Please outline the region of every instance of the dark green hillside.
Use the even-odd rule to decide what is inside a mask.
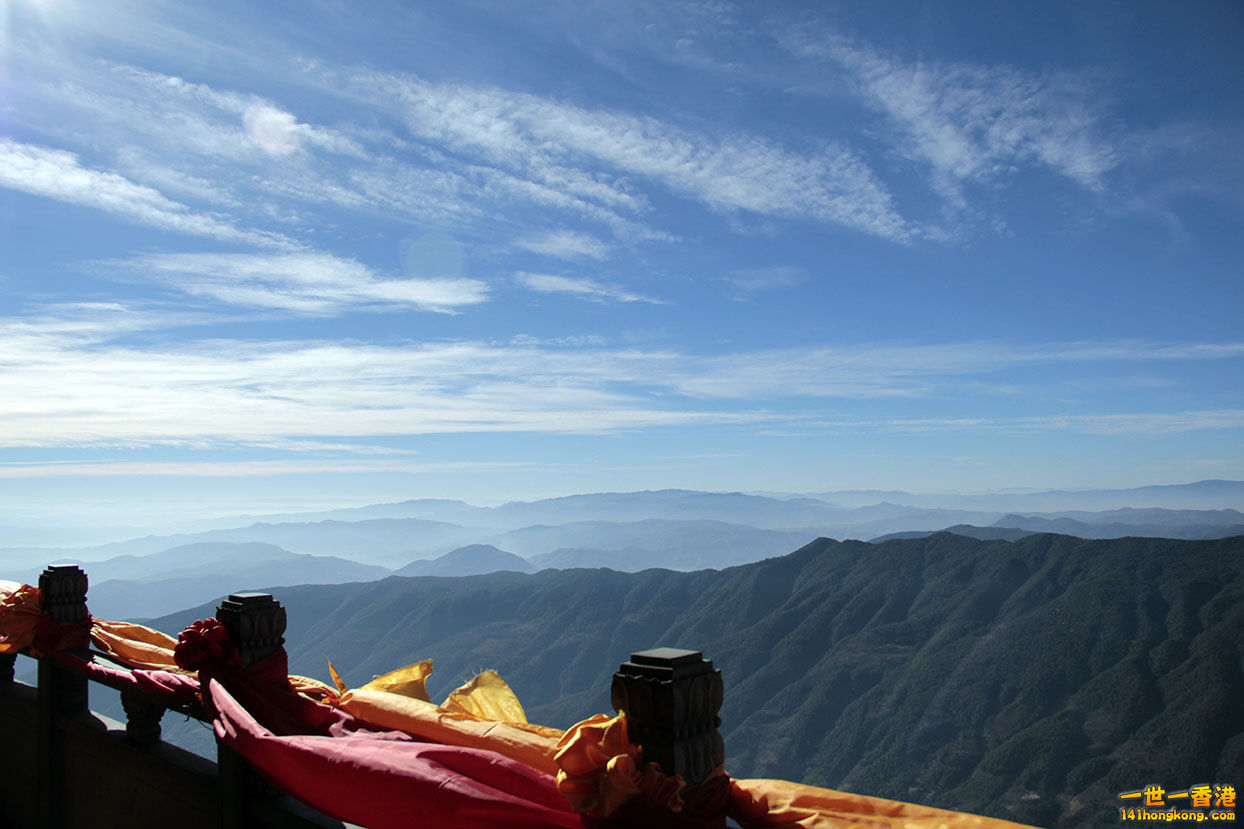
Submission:
[[[940,534],[875,544],[820,539],[789,555],[727,570],[699,572],[580,570],[456,578],[388,579],[368,584],[280,589],[277,595],[290,611],[289,647],[294,669],[322,676],[329,655],[351,684],[427,655],[438,663],[430,691],[439,696],[480,668],[495,667],[511,682],[534,720],[562,726],[607,707],[610,675],[630,652],[660,644],[701,649],[724,671],[727,695],[722,713],[728,768],[737,776],[771,776],[1052,826],[1095,825],[1116,819],[1117,792],[1157,782],[1168,788],[1244,781],[1244,538],[1204,541],[1137,539],[1090,541],[1065,536],[1033,535],[1011,542]]]

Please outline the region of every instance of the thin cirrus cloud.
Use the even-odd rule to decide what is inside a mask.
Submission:
[[[276,202],[276,217],[299,215],[316,204],[431,222],[461,221],[505,212],[484,205],[532,204],[603,224],[617,234],[636,239],[666,239],[670,236],[634,218],[648,209],[645,200],[625,185],[593,171],[564,166],[534,178],[523,169],[503,169],[482,161],[479,153],[457,156],[445,155],[438,140],[414,145],[384,131],[349,123],[335,128],[300,122],[294,113],[265,98],[128,65],[108,63],[87,70],[72,64],[65,67],[75,78],[71,85],[36,84],[22,92],[26,109],[58,112],[64,122],[86,121],[124,156],[136,177],[149,183],[171,182],[188,194],[195,188],[219,204]],[[583,239],[543,240],[566,251],[576,244],[580,254],[596,255]],[[392,109],[392,102],[385,99],[372,102],[380,113]],[[367,101],[355,100],[354,111],[365,110]],[[216,192],[206,192],[201,183],[211,180]]]
[[[1052,362],[1080,363],[1086,372],[1097,373],[1105,361],[1240,359],[1244,344],[1074,343],[1025,348],[999,343],[955,343],[939,346],[875,346],[833,350],[812,348],[702,356],[676,350],[594,347],[566,349],[527,342],[504,345],[474,342],[386,345],[298,340],[265,343],[215,340],[133,345],[128,335],[149,318],[111,302],[48,310],[40,317],[0,319],[0,393],[6,401],[4,447],[233,443],[316,447],[317,441],[446,433],[501,432],[596,434],[662,425],[787,423],[804,428],[859,428],[862,420],[822,421],[833,414],[818,398],[857,399],[943,395],[948,380],[990,377],[1001,368]],[[876,419],[872,426],[911,431],[952,428],[1161,434],[1240,427],[1244,414],[1230,406],[1175,412],[1084,412],[1069,416],[951,416],[938,420],[894,416]],[[780,413],[768,408],[777,400],[797,398],[813,406]],[[975,382],[973,400],[999,399],[1000,391]],[[149,325],[167,323],[156,315]]]
[[[85,117],[133,162],[140,144],[152,172],[148,177],[139,165],[133,174],[149,183],[170,182],[189,195],[211,180],[215,204],[252,203],[255,196],[300,206],[316,202],[352,209],[399,211],[419,220],[460,219],[484,204],[524,202],[604,225],[620,238],[672,241],[674,235],[647,222],[654,210],[644,190],[655,187],[695,201],[711,210],[836,224],[901,242],[918,234],[896,211],[890,193],[856,152],[843,145],[824,141],[816,152],[796,152],[762,136],[733,132],[709,134],[649,116],[575,106],[540,96],[488,87],[429,83],[412,76],[358,71],[325,75],[330,82],[352,84],[363,105],[398,117],[418,140],[394,156],[391,147],[372,146],[377,138],[347,125],[335,129],[299,122],[295,114],[266,99],[132,66],[105,63],[102,72],[79,71],[70,87],[43,86],[26,94],[31,108],[48,103],[72,118]],[[560,258],[600,259],[608,249],[590,235],[567,232],[521,236],[517,246]],[[199,223],[219,238],[230,236],[229,223],[209,216]],[[171,227],[177,203],[169,201],[158,220]]]
[[[479,280],[460,278],[387,279],[355,260],[319,253],[265,254],[202,254],[153,254],[119,262],[105,263],[108,269],[118,273],[135,274],[167,284],[189,294],[206,297],[231,305],[276,309],[310,315],[328,315],[350,310],[386,310],[409,309],[454,314],[458,308],[488,301],[488,287]]]
[[[1158,412],[1012,417],[893,418],[856,418],[829,420],[808,420],[798,426],[806,433],[815,433],[827,430],[866,434],[881,431],[895,433],[920,434],[936,432],[1067,432],[1092,435],[1143,436],[1153,437],[1198,431],[1238,429],[1244,427],[1244,408]]]
[[[521,284],[533,291],[544,293],[564,293],[599,302],[611,301],[624,303],[639,302],[654,304],[666,304],[661,300],[633,293],[619,287],[584,278],[574,278],[556,275],[521,272],[514,277]]]
[[[436,216],[436,204],[461,204],[462,198],[453,185],[435,181],[435,171],[401,185],[413,196],[404,203],[374,198],[353,179],[370,171],[393,187],[408,178],[405,165],[372,154],[362,135],[358,139],[338,129],[300,122],[296,116],[264,98],[123,64],[106,63],[85,67],[69,62],[62,67],[73,81],[57,85],[37,80],[18,92],[20,109],[47,113],[46,121],[57,124],[86,124],[101,145],[112,147],[117,163],[136,186],[167,190],[240,213],[249,205],[253,218],[282,221],[302,215],[317,201],[352,210],[366,209],[378,211],[417,206],[416,217]],[[76,141],[78,133],[61,131],[63,140]],[[217,228],[217,237],[229,236]]]
[[[797,55],[835,62],[846,71],[863,103],[886,117],[891,128],[879,134],[889,137],[901,153],[927,164],[933,188],[953,204],[964,206],[963,184],[993,180],[1022,166],[1043,166],[1092,190],[1102,189],[1106,177],[1119,163],[1118,151],[1106,139],[1105,121],[1088,82],[1067,74],[1038,74],[1007,66],[954,63],[912,63],[839,35],[817,36],[805,32],[785,38],[785,45]]]
[[[355,85],[378,102],[391,102],[414,135],[468,155],[481,154],[489,163],[601,206],[636,209],[642,204],[617,181],[610,182],[590,173],[602,165],[620,175],[640,177],[719,212],[745,211],[761,215],[795,218],[837,224],[892,240],[906,241],[916,233],[896,211],[890,194],[861,158],[847,147],[826,141],[817,154],[798,154],[760,136],[733,133],[712,135],[683,128],[653,117],[581,107],[530,94],[494,88],[432,83],[407,75],[359,72],[351,76]]]
[[[473,344],[401,349],[314,343],[191,343],[169,350],[109,347],[49,349],[46,339],[36,360],[24,360],[0,377],[0,386],[6,395],[21,396],[6,412],[5,446],[202,444],[206,442],[267,443],[273,439],[322,436],[375,437],[441,433],[510,432],[597,433],[648,426],[755,419],[744,415],[657,408],[639,398],[608,389],[580,363],[577,377],[553,374],[560,369],[574,369],[546,352],[498,349]]]
[[[38,196],[105,211],[132,222],[171,231],[231,242],[242,242],[263,247],[292,248],[297,245],[285,236],[271,232],[240,229],[226,221],[207,214],[194,212],[185,205],[170,199],[151,187],[139,184],[117,174],[83,166],[76,154],[0,138],[0,186]]]
[[[338,129],[298,122],[296,115],[265,99],[127,65],[109,65],[101,78],[81,78],[79,83],[103,85],[103,89],[87,94],[68,94],[56,89],[45,91],[58,105],[84,112],[114,134],[114,142],[124,145],[143,144],[155,165],[181,168],[197,179],[211,178],[229,191],[293,207],[287,214],[295,216],[314,204],[406,217],[430,223],[472,221],[487,212],[481,206],[516,201],[536,205],[601,223],[618,234],[637,239],[666,239],[670,237],[629,216],[646,210],[645,201],[620,184],[615,186],[594,172],[563,167],[538,178],[480,163],[476,156],[452,157],[441,152],[437,141],[415,147],[406,144],[393,153],[395,136],[348,124]],[[542,247],[596,257],[601,248],[588,239],[569,237],[531,240]]]
[[[168,146],[184,147],[187,142],[205,155],[227,157],[236,160],[254,160],[254,147],[269,156],[285,157],[307,147],[338,155],[366,159],[370,156],[360,142],[334,129],[300,122],[294,114],[257,95],[217,89],[207,84],[123,64],[106,64],[115,82],[105,94],[95,96],[97,115],[121,127],[123,118],[136,119],[151,129],[145,135],[155,137]]]
[[[550,232],[519,240],[516,246],[538,254],[565,259],[603,259],[608,255],[609,247],[597,238],[586,233],[565,230]]]
[[[817,346],[727,354],[697,358],[665,380],[682,394],[707,399],[766,399],[778,397],[829,397],[869,399],[944,395],[950,382],[972,377],[987,381],[1005,371],[1010,376],[1023,367],[1054,364],[1096,366],[1113,363],[1241,359],[1244,355],[1244,343],[1163,344],[1134,341],[1095,343],[1058,343],[1024,347],[993,341],[911,345],[873,344],[849,347]],[[997,384],[998,389],[1008,388],[1009,384]]]
[[[409,473],[422,473],[461,469],[493,469],[505,467],[530,467],[538,464],[499,461],[419,462],[407,460],[363,459],[294,459],[285,460],[140,462],[129,461],[86,461],[67,463],[56,462],[28,463],[0,462],[0,478],[15,479],[83,477],[121,477],[144,476],[210,478],[258,477],[321,474],[402,472]]]

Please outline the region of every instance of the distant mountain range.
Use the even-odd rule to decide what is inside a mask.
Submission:
[[[872,540],[874,544],[896,539],[911,539],[926,538],[939,532],[945,532],[980,540],[999,540],[1014,541],[1027,536],[1037,534],[1032,531],[1010,527],[981,527],[960,524],[952,526],[940,531],[910,531],[887,534]]]
[[[784,493],[719,493],[672,489],[655,491],[572,495],[529,502],[512,502],[493,507],[481,507],[446,499],[422,499],[329,511],[215,519],[211,528],[223,528],[259,522],[276,523],[411,518],[511,529],[534,524],[551,524],[593,520],[626,522],[652,518],[718,520],[764,528],[786,528],[835,523],[856,523],[918,509],[1002,514],[1106,510],[1152,507],[1171,509],[1210,510],[1244,507],[1244,481],[1207,480],[1188,484],[1104,490],[1046,490],[976,494],[930,494],[875,490],[841,490],[799,495]],[[861,508],[872,508],[875,514],[857,513]]]
[[[624,570],[656,565],[685,569],[728,566],[772,555],[818,537],[872,539],[897,533],[934,532],[953,526],[1002,527],[1094,537],[1139,536],[1189,538],[1227,537],[1244,531],[1244,482],[1208,481],[1174,487],[1147,487],[1134,490],[958,496],[956,503],[974,508],[927,506],[931,497],[898,493],[865,493],[906,499],[901,503],[883,500],[864,505],[845,506],[810,497],[784,497],[677,490],[577,495],[484,508],[449,500],[420,500],[311,514],[273,517],[269,520],[170,535],[154,535],[78,549],[0,548],[0,564],[10,572],[61,558],[96,562],[125,555],[142,556],[201,543],[265,543],[305,555],[334,556],[393,569],[473,544],[492,545],[531,559],[536,566],[574,566],[607,558],[611,552],[628,551],[613,565]],[[1063,511],[1045,512],[1018,506],[1057,503]],[[1186,503],[1219,504],[1211,509],[1192,509]],[[1085,509],[1090,504],[1110,504],[1109,510]],[[859,493],[836,493],[844,497],[864,497]],[[1134,496],[1135,504],[1119,503]],[[1149,503],[1162,499],[1164,508]]]
[[[90,581],[91,609],[94,615],[107,619],[130,619],[149,618],[222,597],[234,592],[295,584],[332,584],[379,579],[391,574],[389,569],[333,557],[295,554],[274,545],[259,543],[201,543],[177,547],[147,556],[122,556],[85,565]],[[37,582],[37,571],[23,574],[22,581]]]
[[[737,523],[694,519],[689,520],[648,519],[628,522],[596,521],[577,521],[559,525],[537,525],[511,531],[496,537],[496,543],[528,558],[540,567],[564,567],[583,566],[587,561],[615,551],[629,550],[626,554],[612,555],[614,569],[633,571],[657,566],[683,570],[725,567],[774,555],[801,545],[816,537],[815,531],[783,531],[762,529]],[[585,559],[567,554],[567,548],[583,549]]]
[[[1244,503],[1244,481],[1204,480],[1195,483],[1172,485],[1155,485],[1124,489],[1042,490],[1016,492],[955,494],[951,493],[915,494],[898,491],[834,491],[795,497],[812,497],[845,506],[861,506],[882,501],[898,502],[918,506],[1012,512],[1052,512],[1074,510],[1098,511],[1125,508],[1160,507],[1170,509],[1206,510],[1238,507]]]
[[[436,521],[406,518],[402,519],[371,519],[353,522],[330,520],[290,523],[257,523],[246,526],[167,536],[151,536],[71,551],[74,558],[85,560],[103,560],[122,555],[144,555],[202,543],[266,543],[304,554],[340,556],[375,564],[403,564],[412,558],[438,554],[474,541],[483,533],[494,532],[486,528],[468,527]]]
[[[465,576],[507,571],[526,573],[535,572],[536,568],[528,560],[490,545],[477,544],[463,547],[432,560],[417,560],[397,570],[394,575],[403,576]]]
[[[1006,515],[987,527],[962,524],[946,527],[944,531],[975,538],[1015,540],[1028,534],[1052,533],[1097,539],[1132,537],[1156,537],[1194,539],[1224,538],[1244,535],[1244,514],[1234,510],[1197,511],[1193,510],[1176,511],[1150,508],[1145,510],[1125,509],[1091,513],[1079,511],[1061,514],[1057,517]],[[916,538],[931,535],[934,531],[906,531],[879,536],[872,541],[881,541],[896,538]]]
[[[0,548],[0,576],[33,582],[44,565],[57,561],[86,563],[95,588],[97,613],[144,617],[157,615],[245,587],[373,580],[391,574],[456,576],[506,570],[529,572],[547,568],[605,567],[628,572],[657,567],[682,570],[719,569],[778,555],[820,537],[860,540],[923,537],[946,529],[973,538],[1014,540],[1028,533],[1053,532],[1085,538],[1149,537],[1214,538],[1244,535],[1244,513],[1234,508],[1203,509],[1139,507],[1053,512],[999,512],[939,508],[882,501],[863,506],[844,507],[814,498],[664,490],[643,492],[578,495],[483,508],[457,501],[429,499],[286,517],[304,520],[258,522],[173,535],[149,536],[78,549]],[[1233,497],[1244,489],[1239,482],[1209,481],[1180,487],[1156,487],[1113,492],[1006,495],[1011,501],[1077,497],[1080,501],[1111,502],[1133,493],[1141,501],[1162,497],[1169,503]],[[159,579],[158,589],[139,586]],[[900,497],[904,493],[866,493]]]
[[[453,579],[395,578],[350,585],[289,587],[276,592],[288,610],[291,671],[322,676],[329,657],[352,686],[397,666],[431,656],[438,666],[428,689],[437,698],[482,668],[498,669],[523,701],[533,721],[562,726],[607,708],[610,674],[634,651],[662,645],[700,649],[723,670],[727,688],[722,716],[728,767],[736,776],[773,776],[1048,826],[1096,826],[1117,820],[1117,793],[1157,782],[1175,788],[1203,782],[1239,783],[1244,772],[1244,538],[1192,541],[1156,539],[1088,540],[1040,533],[1005,542],[938,533],[874,544],[819,539],[788,555],[717,571],[624,573],[600,568],[499,573]],[[208,605],[158,621],[170,633],[213,611]]]

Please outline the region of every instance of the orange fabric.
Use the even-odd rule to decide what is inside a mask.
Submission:
[[[578,813],[590,812],[606,817],[613,817],[629,802],[638,797],[647,804],[660,806],[671,812],[679,812],[684,805],[680,794],[685,782],[679,777],[670,778],[664,774],[656,763],[643,764],[640,750],[628,741],[625,714],[620,713],[613,717],[599,714],[577,724],[567,731],[559,742],[555,761],[558,767],[557,786]]]
[[[459,712],[448,711],[429,702],[388,692],[359,689],[342,695],[339,705],[358,719],[392,730],[402,731],[418,738],[448,745],[491,750],[551,776],[558,770],[552,759],[560,731],[521,724],[481,720]]]
[[[446,712],[463,714],[478,719],[526,725],[528,721],[523,707],[507,683],[494,670],[487,670],[478,674],[466,683],[453,691],[440,706]]]
[[[424,660],[376,678],[360,688],[350,691],[330,664],[330,670],[341,694],[338,704],[354,717],[388,729],[402,731],[419,738],[462,747],[489,749],[552,776],[558,771],[553,758],[563,731],[527,723],[524,710],[508,685],[495,671],[485,671],[454,691],[438,706],[429,701],[425,682],[433,669],[432,660]]]
[[[426,690],[426,679],[433,671],[433,663],[431,659],[426,659],[376,677],[362,687],[362,689],[387,692],[414,699],[431,702]],[[340,693],[345,695],[347,688],[330,662],[330,671]]]
[[[8,581],[0,581],[0,654],[16,653],[30,646],[35,637],[42,609],[42,596],[39,588]]]
[[[993,818],[814,787],[781,780],[745,779],[732,781],[731,816],[745,829],[839,829],[843,827],[869,827],[877,829],[1025,829],[1024,825]]]
[[[174,654],[177,643],[177,639],[157,630],[135,623],[111,621],[92,618],[91,640],[95,646],[129,668],[144,670],[162,671],[198,677],[197,671],[191,671],[177,665]],[[289,682],[295,691],[317,701],[334,700],[337,695],[329,686],[317,680],[297,675],[289,675]]]
[[[115,658],[128,667],[149,670],[160,670],[191,675],[197,675],[176,665],[173,654],[177,639],[141,624],[93,619],[91,638],[97,648]]]

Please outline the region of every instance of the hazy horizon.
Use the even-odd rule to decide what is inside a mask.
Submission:
[[[290,11],[231,2],[199,7],[121,0],[105,7],[76,0],[13,0],[4,9],[0,66],[0,287],[0,527],[44,521],[129,526],[198,517],[322,510],[431,497],[489,504],[578,493],[656,489],[807,493],[852,489],[922,492],[1126,488],[1244,477],[1244,157],[1240,4],[916,3],[906,5],[695,2],[414,4],[329,2]]]
[[[352,522],[402,515],[471,526],[479,522],[479,511],[553,502],[566,501],[553,524],[592,519],[600,501],[632,500],[639,496],[686,493],[690,495],[757,496],[756,501],[799,500],[862,515],[861,520],[872,519],[869,507],[900,506],[909,514],[928,511],[928,519],[916,522],[920,529],[935,530],[963,521],[953,518],[939,522],[935,515],[962,513],[1000,517],[1005,513],[1040,515],[1109,513],[1116,510],[1145,509],[1203,512],[1203,520],[1222,522],[1208,513],[1241,509],[1244,481],[1209,480],[1126,489],[1069,488],[923,492],[895,490],[846,490],[804,493],[764,491],[660,489],[570,493],[493,501],[446,498],[407,498],[381,502],[342,501],[294,505],[287,509],[172,512],[167,503],[134,503],[130,512],[111,516],[114,521],[98,520],[94,513],[29,512],[0,523],[0,549],[37,551],[43,549],[72,551],[137,539],[142,536],[161,537],[219,529],[324,521]],[[720,519],[748,527],[748,517],[723,515]],[[587,515],[579,514],[578,499],[589,500]],[[400,507],[426,503],[428,507],[411,512]],[[446,502],[440,515],[430,502]],[[37,554],[30,561],[45,563]]]

